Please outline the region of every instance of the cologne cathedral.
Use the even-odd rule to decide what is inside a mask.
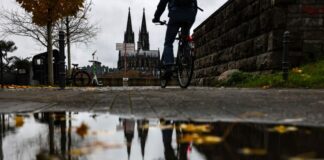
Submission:
[[[118,64],[118,69],[120,70],[124,70],[125,64],[125,59],[127,66],[127,70],[131,70],[138,71],[155,75],[157,72],[160,58],[160,54],[159,50],[150,50],[149,35],[146,24],[145,10],[144,9],[141,27],[139,32],[139,36],[137,44],[137,50],[134,49],[134,52],[130,52],[125,54],[121,52],[119,52]],[[124,35],[124,42],[122,43],[130,43],[135,45],[135,41],[134,34],[132,26],[131,14],[129,9],[126,31]]]

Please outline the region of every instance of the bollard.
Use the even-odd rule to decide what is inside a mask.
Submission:
[[[65,33],[62,31],[60,31],[59,34],[59,63],[58,61],[59,65],[59,83],[60,89],[64,90],[66,85],[66,78],[65,61],[65,42],[64,37],[65,39]]]
[[[283,47],[282,64],[283,78],[286,82],[288,80],[289,72],[289,64],[288,60],[289,52],[290,36],[290,32],[289,31],[285,31],[283,37]]]
[[[4,87],[3,76],[4,72],[3,69],[4,71],[3,66],[3,55],[1,45],[0,48],[0,70],[1,68],[0,77],[1,88],[3,89]]]

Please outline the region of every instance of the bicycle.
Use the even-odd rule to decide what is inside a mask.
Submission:
[[[68,83],[66,84],[71,84],[71,81],[73,85],[76,86],[80,87],[89,86],[91,82],[91,79],[89,73],[85,71],[80,69],[79,67],[78,69],[78,64],[71,64],[73,65],[72,72],[72,73],[69,78],[67,78],[66,82]]]
[[[189,36],[183,36],[180,29],[178,32],[178,37],[175,39],[179,41],[178,44],[178,52],[176,60],[176,62],[172,67],[172,72],[174,73],[176,70],[176,76],[178,80],[180,88],[186,88],[190,85],[193,74],[194,64],[194,58],[195,60],[194,54],[194,50],[193,39]],[[164,57],[162,55],[162,58],[160,62],[160,80],[161,88],[166,88],[168,82],[170,80],[163,76],[166,72],[166,67],[163,62]],[[167,25],[166,21],[161,21],[157,24],[160,25]],[[174,77],[173,73],[172,76],[170,77]]]

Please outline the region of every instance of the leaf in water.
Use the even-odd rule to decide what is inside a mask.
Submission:
[[[309,153],[305,153],[295,156],[296,157],[291,157],[287,160],[307,160],[316,158],[316,153],[314,152],[307,152]]]
[[[24,117],[22,116],[17,115],[15,118],[15,126],[18,127],[22,127],[24,124]]]
[[[75,148],[77,149],[73,149],[70,151],[70,155],[75,156],[81,156],[86,155],[92,153],[92,151],[88,148]]]
[[[84,123],[82,123],[81,126],[76,129],[76,133],[83,138],[88,134],[88,131],[89,127]]]
[[[221,137],[213,136],[202,135],[196,134],[186,134],[188,135],[184,135],[179,141],[181,143],[189,143],[193,142],[193,143],[198,145],[209,144],[217,144],[222,142],[223,141]]]
[[[294,132],[298,131],[298,128],[293,126],[288,126],[288,127],[281,125],[280,126],[276,126],[273,128],[268,129],[268,131],[272,132],[276,132],[280,134],[284,134],[290,132]]]
[[[215,136],[207,136],[205,137],[204,138],[204,143],[207,144],[214,144],[221,143],[222,142],[222,138]]]
[[[186,124],[182,124],[180,125],[180,129],[181,129],[187,132],[199,132],[197,133],[201,132],[205,133],[207,132],[211,132],[211,126],[209,125],[202,125]]]
[[[238,152],[243,155],[248,156],[263,156],[267,154],[267,150],[258,148],[243,148],[238,151]]]
[[[197,134],[187,134],[182,137],[181,138],[179,141],[181,143],[188,143],[193,141],[199,138],[199,135]]]

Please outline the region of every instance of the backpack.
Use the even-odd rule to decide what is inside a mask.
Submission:
[[[173,0],[173,3],[175,7],[179,7],[183,8],[184,7],[189,7],[187,8],[192,7],[193,7],[195,3],[194,4],[194,0]]]

